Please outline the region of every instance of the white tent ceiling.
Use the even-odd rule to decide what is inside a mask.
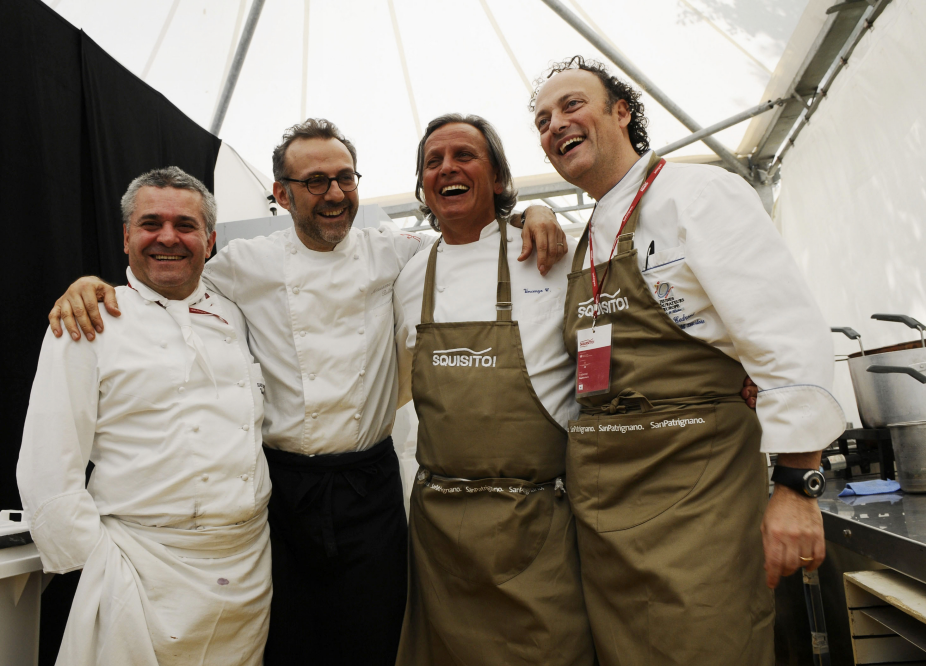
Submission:
[[[494,123],[505,141],[514,174],[521,177],[552,172],[538,145],[527,108],[530,84],[552,61],[579,54],[605,61],[601,54],[539,0],[266,0],[220,135],[246,160],[269,175],[271,151],[285,128],[311,115],[331,118],[357,144],[364,199],[412,191],[415,150],[421,129],[435,116],[450,111],[480,114]],[[808,2],[804,0],[564,0],[565,4],[601,34],[702,125],[707,126],[759,103]],[[252,0],[45,0],[55,10],[204,127],[209,127]],[[657,148],[690,134],[678,121],[648,98],[651,144]],[[749,123],[742,123],[716,135],[731,151],[739,148]],[[700,141],[677,152],[675,157],[711,154]]]

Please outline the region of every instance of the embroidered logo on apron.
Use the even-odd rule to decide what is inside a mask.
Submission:
[[[432,362],[433,366],[461,367],[472,367],[476,368],[495,367],[496,363],[496,356],[487,356],[491,349],[491,347],[481,351],[475,351],[468,348],[459,348],[444,350],[435,350],[432,355]]]
[[[600,310],[603,313],[607,313],[612,314],[629,308],[629,301],[627,297],[619,297],[620,289],[612,294],[601,293]],[[590,317],[594,317],[594,297],[580,303],[578,307],[578,318]]]

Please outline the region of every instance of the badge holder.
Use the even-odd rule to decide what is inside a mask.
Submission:
[[[576,386],[576,393],[578,397],[591,396],[610,392],[611,347],[612,341],[611,334],[612,324],[598,326],[594,325],[590,328],[577,331],[578,342]]]

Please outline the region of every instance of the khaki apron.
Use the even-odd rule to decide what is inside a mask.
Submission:
[[[397,664],[404,666],[587,665],[595,663],[592,639],[584,606],[575,539],[575,523],[563,486],[566,434],[540,403],[533,389],[524,362],[518,323],[512,321],[506,226],[501,222],[497,321],[433,323],[437,243],[430,253],[412,372],[412,389],[419,421],[417,457],[420,467],[412,493],[409,524],[409,594]]]
[[[741,364],[708,344],[687,334],[663,311],[642,277],[632,239],[640,215],[638,207],[629,219],[612,261],[598,266],[602,294],[621,294],[598,315],[598,324],[612,324],[610,392],[578,399],[583,408],[579,421],[570,422],[567,461],[570,498],[576,519],[584,591],[598,657],[603,666],[648,666],[709,664],[713,666],[763,666],[773,664],[774,597],[765,584],[764,557],[760,527],[768,495],[766,460],[759,450],[761,431],[757,416],[739,396],[746,373]],[[577,332],[592,326],[590,269],[582,270],[589,232],[587,227],[577,250],[568,283],[564,337],[569,353],[576,358]],[[647,176],[660,160],[654,153],[647,169]]]

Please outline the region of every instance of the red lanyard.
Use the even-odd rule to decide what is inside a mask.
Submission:
[[[661,171],[666,163],[665,159],[661,159],[652,172],[641,185],[623,218],[621,225],[617,233],[609,258],[609,262],[602,280],[606,279],[607,273],[610,267],[610,263],[624,228],[640,201],[643,195]],[[594,215],[594,210],[588,224],[588,240],[592,287],[594,302],[594,320],[596,320],[600,311],[600,301],[601,285],[598,280],[593,251],[593,231],[592,222]]]

